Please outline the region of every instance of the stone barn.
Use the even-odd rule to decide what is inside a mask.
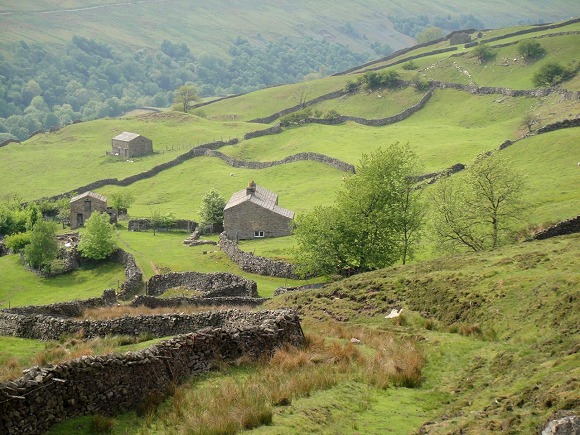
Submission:
[[[131,158],[151,154],[153,153],[153,149],[152,140],[149,139],[139,134],[127,132],[123,132],[116,136],[112,140],[112,150],[111,154],[123,158]]]
[[[278,194],[255,184],[252,180],[247,188],[234,193],[224,208],[224,231],[229,239],[234,240],[287,236],[292,233],[292,221],[294,217],[294,212],[278,206]]]
[[[117,217],[115,211],[107,207],[107,197],[93,192],[89,191],[71,198],[70,203],[70,228],[73,229],[84,226],[84,224],[93,212],[105,212],[110,216],[112,224],[117,221]]]

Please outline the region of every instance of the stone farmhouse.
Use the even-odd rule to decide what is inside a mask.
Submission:
[[[111,154],[126,159],[146,155],[153,153],[153,149],[152,140],[145,137],[139,134],[128,132],[123,132],[116,136],[112,140],[112,150]]]
[[[250,239],[268,237],[278,237],[290,235],[292,231],[291,224],[294,217],[294,212],[278,206],[278,194],[262,187],[251,181],[246,188],[233,194],[224,209],[224,230],[228,238],[232,240]]]
[[[109,215],[112,223],[116,223],[117,219],[116,212],[111,208],[107,206],[107,199],[105,196],[89,191],[71,198],[70,203],[70,228],[73,229],[84,226],[84,224],[93,212],[104,212]]]

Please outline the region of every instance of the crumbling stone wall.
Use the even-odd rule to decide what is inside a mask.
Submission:
[[[269,276],[273,276],[294,279],[298,279],[292,264],[281,261],[273,260],[264,257],[256,256],[250,253],[242,251],[235,242],[227,238],[226,233],[221,233],[218,245],[234,263],[236,263],[243,271]]]
[[[186,272],[171,272],[166,274],[154,275],[146,283],[147,295],[152,296],[160,295],[169,289],[182,287],[203,292],[204,297],[219,297],[234,296],[257,297],[257,285],[254,281],[246,279],[240,276],[229,273],[218,272],[214,273]]]
[[[342,115],[340,115],[330,119],[316,118],[308,118],[303,121],[306,123],[314,123],[328,125],[337,125],[349,121],[368,126],[383,126],[402,121],[423,108],[433,95],[433,90],[431,89],[423,96],[419,102],[406,109],[400,113],[390,117],[377,119],[368,119],[357,117]]]
[[[140,291],[143,285],[143,275],[136,263],[133,255],[119,248],[113,256],[114,259],[125,266],[125,281],[120,285],[118,294],[119,298],[124,299]]]
[[[580,216],[560,222],[534,235],[534,239],[541,240],[553,237],[558,236],[576,233],[580,233]]]
[[[254,307],[263,304],[268,298],[251,297],[241,296],[219,297],[184,297],[160,298],[142,295],[137,295],[130,305],[133,307],[143,306],[151,309],[169,307],[194,306],[237,306]]]
[[[90,320],[48,316],[40,314],[17,314],[8,310],[1,310],[0,315],[0,335],[42,340],[57,340],[64,335],[68,335],[81,333],[87,338],[104,337],[108,335],[120,335],[137,336],[141,334],[146,334],[156,337],[165,337],[188,333],[206,327],[227,327],[239,323],[240,319],[256,319],[264,315],[265,311],[255,312],[243,312],[236,310],[211,311],[192,314],[179,313],[130,317],[123,317],[107,320]]]
[[[258,137],[280,133],[282,130],[281,124],[277,124],[269,128],[262,130],[255,131],[247,133],[244,136],[244,140],[247,140]]]
[[[84,357],[53,366],[37,367],[27,370],[22,378],[0,385],[0,401],[2,408],[0,415],[0,434],[42,433],[55,423],[76,416],[99,413],[108,415],[135,408],[152,397],[162,397],[170,392],[172,386],[193,375],[208,371],[216,361],[232,361],[245,354],[255,358],[265,354],[270,355],[278,348],[288,344],[298,346],[303,343],[304,338],[297,315],[289,309],[259,313],[239,313],[237,321],[228,326],[210,329],[206,328],[164,341],[139,352],[131,352],[94,357]]]
[[[94,298],[90,298],[85,300],[77,300],[59,303],[44,305],[34,305],[22,307],[17,307],[1,310],[0,313],[8,313],[22,315],[38,315],[58,317],[68,318],[81,316],[85,309],[116,305],[117,303],[116,292],[112,289],[108,289],[103,292],[102,296]]]
[[[144,231],[152,229],[149,218],[140,218],[138,219],[132,219],[128,221],[128,231]],[[192,220],[178,219],[172,224],[171,229],[176,230],[184,230],[189,232],[193,232],[198,225],[198,223]]]

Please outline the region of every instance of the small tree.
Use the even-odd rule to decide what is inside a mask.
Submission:
[[[560,64],[551,62],[544,65],[533,75],[533,81],[534,85],[539,87],[548,86],[552,86],[557,84],[573,76],[574,72],[560,65]]]
[[[211,189],[210,191],[206,192],[202,199],[202,201],[199,213],[202,223],[207,224],[219,224],[223,223],[224,215],[223,211],[226,204],[225,200],[217,189]]]
[[[487,45],[485,44],[479,44],[473,51],[474,54],[476,58],[478,58],[481,63],[485,63],[495,58],[496,56],[495,52]]]
[[[112,208],[116,211],[118,216],[120,214],[120,210],[127,209],[133,204],[134,200],[134,196],[130,192],[126,191],[123,191],[114,193],[110,196],[111,204]]]
[[[536,115],[531,113],[527,113],[524,117],[522,121],[522,125],[527,128],[529,134],[530,133],[531,133],[534,126],[535,125],[539,123],[539,119]]]
[[[57,211],[57,219],[61,222],[63,230],[70,220],[70,199],[66,197],[58,200],[55,203]]]
[[[56,239],[56,224],[53,222],[47,222],[43,220],[38,220],[34,226],[30,235],[30,241],[24,249],[24,257],[26,262],[33,268],[43,270],[50,271],[51,262],[55,259],[58,253],[58,243]]]
[[[507,241],[515,232],[517,224],[522,221],[524,212],[526,208],[523,199],[525,184],[523,175],[512,167],[503,156],[495,153],[479,155],[461,179],[455,177],[440,180],[435,187],[432,197],[435,209],[434,227],[440,246],[455,249],[465,248],[476,251],[496,248]]]
[[[83,257],[95,260],[103,260],[110,256],[117,248],[117,243],[115,239],[115,230],[114,225],[110,224],[110,217],[105,213],[94,212],[85,223],[85,230],[82,234],[77,248]]]
[[[180,87],[174,91],[174,95],[173,100],[174,104],[181,108],[174,110],[180,110],[187,113],[194,103],[199,100],[199,99],[195,85],[187,84]]]
[[[538,41],[532,40],[525,40],[518,43],[518,51],[522,56],[526,62],[529,62],[538,59],[546,54],[546,50],[542,47]]]

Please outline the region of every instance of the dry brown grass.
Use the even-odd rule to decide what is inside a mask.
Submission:
[[[424,358],[413,341],[398,339],[393,334],[375,329],[326,322],[322,324],[304,324],[307,331],[305,345],[300,348],[289,346],[277,350],[271,359],[252,363],[242,360],[238,361],[240,368],[226,369],[225,376],[210,376],[207,380],[178,387],[171,399],[148,416],[149,422],[154,422],[159,430],[174,433],[209,434],[220,433],[233,433],[270,423],[276,406],[288,406],[297,398],[308,396],[316,391],[328,389],[344,382],[361,382],[371,387],[384,389],[391,385],[410,387],[419,385]],[[351,343],[351,337],[360,340],[360,344]],[[239,375],[229,376],[232,370]]]
[[[202,312],[235,309],[248,311],[252,308],[227,306],[197,306],[185,305],[177,307],[148,308],[143,306],[137,307],[133,307],[125,305],[117,305],[119,306],[104,307],[88,309],[83,312],[82,318],[88,320],[107,320],[122,317],[131,317],[143,315],[157,315],[181,313],[186,314],[194,314]]]

